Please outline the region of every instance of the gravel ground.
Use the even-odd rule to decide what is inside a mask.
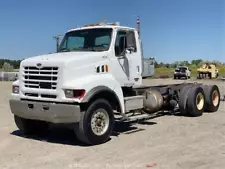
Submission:
[[[39,136],[35,136],[27,138],[20,133],[14,123],[13,116],[10,112],[8,101],[11,90],[11,83],[5,82],[0,82],[1,89],[0,104],[0,169],[34,169],[38,168],[47,169],[66,169],[79,168],[104,169],[108,168],[113,169],[117,168],[120,169],[126,168],[133,169],[138,168],[143,169],[147,168],[162,169],[223,169],[225,165],[225,127],[225,103],[221,102],[219,111],[215,113],[205,113],[203,116],[195,118],[178,116],[162,116],[149,120],[144,123],[132,126],[120,125],[114,133],[109,142],[101,145],[89,147],[82,145],[76,140],[72,131],[61,128],[59,129],[53,129],[45,135]],[[183,80],[162,79],[164,80],[145,80],[143,83],[152,85],[170,83],[179,83]],[[216,84],[220,87],[220,89],[223,96],[225,92],[225,82],[204,80],[203,83]]]

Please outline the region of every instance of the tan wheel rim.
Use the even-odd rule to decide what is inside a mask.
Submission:
[[[204,97],[202,93],[199,93],[196,98],[196,102],[197,108],[198,110],[202,110],[204,106]]]
[[[91,124],[91,128],[94,134],[98,136],[100,136],[104,134],[105,134],[109,127],[109,117],[107,112],[105,112],[107,111],[103,109],[99,109],[92,115]]]
[[[219,95],[218,91],[215,90],[212,94],[212,102],[214,106],[217,106],[219,102]]]

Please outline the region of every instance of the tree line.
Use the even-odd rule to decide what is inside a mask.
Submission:
[[[14,60],[4,59],[0,59],[0,68],[5,71],[13,71],[15,69],[19,69],[21,60]]]
[[[166,63],[160,62],[159,64],[156,60],[155,64],[155,68],[163,68],[161,67],[168,68],[176,68],[178,66],[185,66],[198,67],[205,63],[209,63],[214,64],[219,67],[221,66],[225,66],[225,63],[224,63],[217,61],[210,61],[199,59],[195,59],[197,60],[192,60],[191,62],[187,61],[179,61],[172,63],[168,64],[170,63]]]
[[[163,67],[168,68],[176,68],[178,66],[192,66],[197,67],[206,62],[213,63],[217,65],[218,66],[225,66],[225,63],[222,63],[218,61],[210,61],[212,62],[201,60],[203,59],[197,59],[195,60],[190,61],[192,62],[186,61],[179,61],[172,63],[166,63],[160,62],[159,64],[156,60],[155,63],[155,68],[159,68]],[[11,71],[15,69],[19,69],[21,60],[14,60],[4,59],[0,59],[0,68],[5,71]]]

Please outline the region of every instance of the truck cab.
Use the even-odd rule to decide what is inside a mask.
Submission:
[[[95,24],[93,25],[86,25],[80,28],[72,29],[67,32],[62,40],[56,53],[49,54],[27,58],[21,62],[18,80],[14,82],[10,102],[10,108],[16,119],[16,123],[24,124],[26,120],[38,120],[43,122],[60,123],[75,123],[80,121],[81,117],[81,113],[87,105],[100,96],[104,96],[114,109],[121,113],[125,113],[124,92],[123,88],[130,88],[136,85],[141,85],[142,81],[142,57],[141,44],[137,30],[133,28],[125,27],[114,24]]]

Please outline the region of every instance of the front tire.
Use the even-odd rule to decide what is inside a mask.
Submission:
[[[107,141],[112,133],[114,126],[114,115],[113,110],[109,102],[104,99],[99,99],[90,104],[90,105],[85,112],[82,112],[82,114],[81,119],[79,123],[75,124],[75,133],[78,139],[86,144],[90,145],[94,145],[101,144]]]
[[[14,115],[14,118],[16,125],[19,129],[20,130],[25,134],[39,134],[46,131],[49,127],[48,123],[47,122],[34,120],[27,119]]]

